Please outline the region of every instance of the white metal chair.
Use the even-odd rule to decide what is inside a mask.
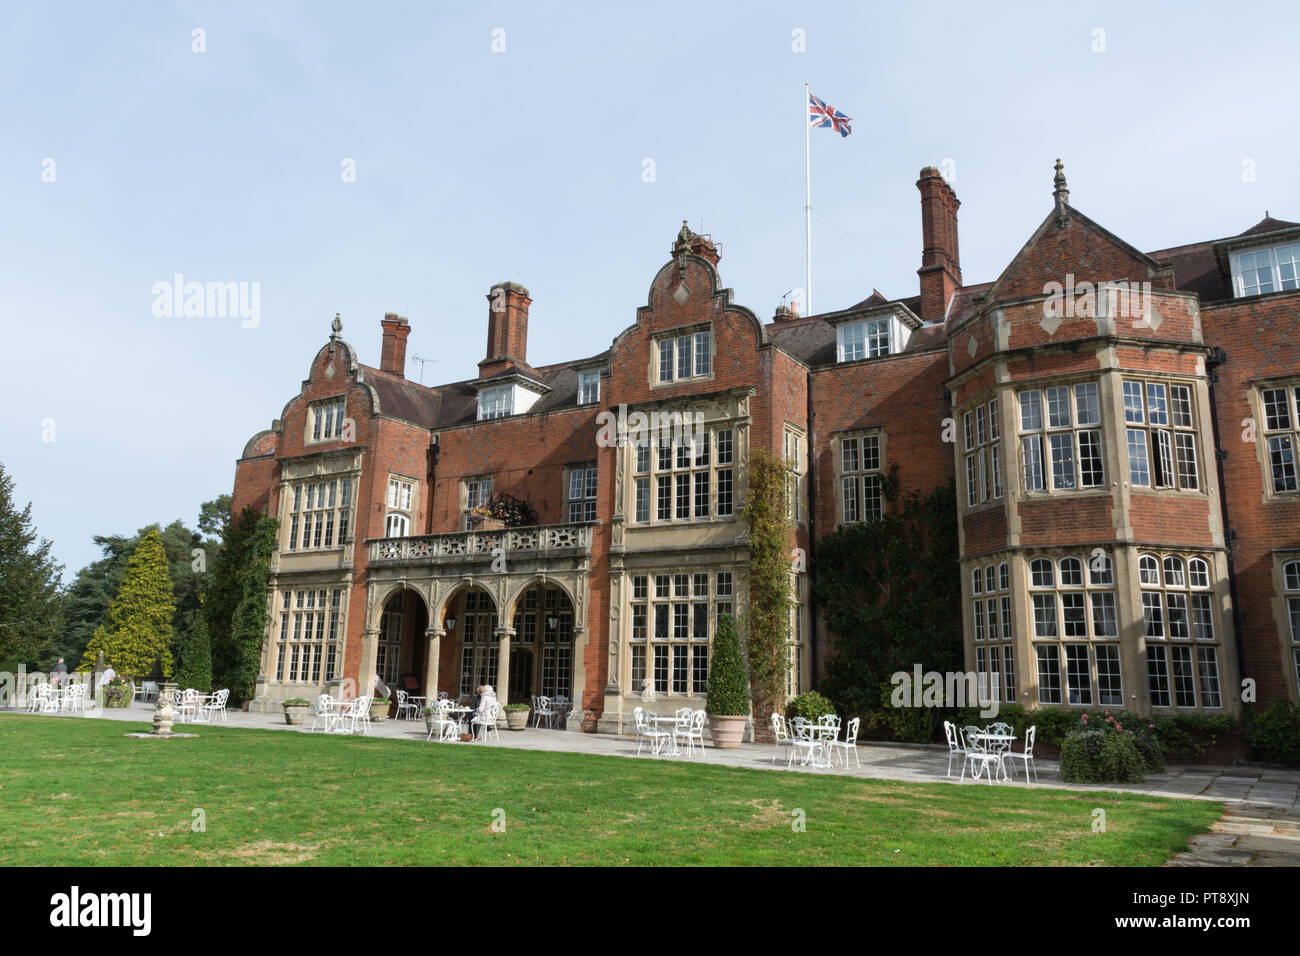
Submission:
[[[230,689],[221,689],[207,698],[202,705],[202,711],[206,714],[209,721],[213,721],[219,713],[224,723],[228,723],[227,705]]]
[[[860,718],[856,717],[849,721],[843,741],[836,739],[830,742],[831,753],[835,753],[838,749],[843,751],[844,766],[847,770],[847,759],[849,752],[853,753],[856,767],[861,768],[857,753],[856,740],[860,725]]]
[[[539,727],[542,719],[546,719],[549,727],[553,727],[553,719],[556,713],[550,698],[546,696],[538,696],[533,698],[533,705],[534,727]]]
[[[774,737],[774,748],[772,761],[773,765],[783,746],[792,747],[791,733],[785,717],[779,713],[772,713],[771,718]]]
[[[313,720],[309,731],[315,732],[318,724],[324,722],[323,732],[330,733],[339,715],[338,702],[328,694],[321,694],[316,697],[313,709]]]
[[[635,707],[633,713],[635,730],[637,741],[637,755],[639,755],[642,743],[646,739],[644,732],[645,728],[644,715],[644,709],[640,707]]]
[[[960,757],[965,765],[966,759],[966,751],[959,739],[958,733],[954,725],[946,719],[943,723],[948,746],[948,763],[947,776],[951,778],[951,765],[954,757]]]
[[[660,730],[653,718],[648,712],[641,708],[636,708],[633,715],[638,722],[638,732],[639,738],[637,754],[640,754],[640,739],[644,739],[650,745],[651,753],[656,756],[660,756],[663,752],[665,744],[671,742],[673,736],[668,731]]]
[[[673,738],[674,746],[679,738],[683,738],[687,741],[688,749],[688,758],[693,755],[694,744],[697,740],[703,754],[704,750],[703,730],[706,716],[704,710],[690,711],[686,708],[690,715],[684,726],[680,720],[674,727]]]
[[[500,706],[499,702],[491,701],[486,704],[480,704],[480,709],[471,721],[476,736],[485,743],[489,740],[491,735],[495,734],[499,743],[500,737],[497,722]]]
[[[396,691],[397,701],[397,705],[395,719],[399,720],[404,719],[415,719],[418,713],[418,709],[415,703],[409,699],[407,692],[400,689]]]
[[[174,694],[175,710],[175,719],[177,723],[193,722],[197,720],[199,715],[199,707],[198,692],[190,687],[183,690],[177,689]]]
[[[452,705],[450,701],[445,699],[439,699],[433,709],[433,720],[426,740],[431,741],[436,733],[440,741],[447,742],[455,742],[459,740],[459,723],[451,716],[450,709]]]
[[[994,775],[1001,766],[1001,759],[999,754],[989,749],[985,741],[979,736],[982,732],[980,728],[972,725],[960,728],[966,758],[963,764],[961,780],[964,780],[965,769],[968,764],[972,765],[972,780],[979,780],[982,771],[986,773],[990,786],[994,783]]]
[[[1036,732],[1036,724],[1027,729],[1025,736],[1025,748],[1023,752],[1008,750],[1001,755],[1004,762],[1009,759],[1021,760],[1024,766],[1026,783],[1028,783],[1029,771],[1032,767],[1035,781],[1038,780],[1033,754]]]

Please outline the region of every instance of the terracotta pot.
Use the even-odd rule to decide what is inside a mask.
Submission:
[[[720,749],[737,749],[741,742],[746,724],[748,720],[747,716],[719,716],[709,715],[708,719],[712,741],[715,748]]]
[[[529,709],[505,709],[505,714],[508,729],[512,731],[521,731],[525,729],[531,712]]]

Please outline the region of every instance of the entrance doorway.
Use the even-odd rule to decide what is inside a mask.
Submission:
[[[533,692],[533,654],[530,649],[522,648],[511,648],[509,668],[509,701],[514,702],[524,702],[529,701]]]

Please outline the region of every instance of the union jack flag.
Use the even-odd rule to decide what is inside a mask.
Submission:
[[[840,132],[842,137],[847,137],[851,131],[850,124],[851,118],[831,107],[809,92],[809,119],[811,128],[830,128]]]

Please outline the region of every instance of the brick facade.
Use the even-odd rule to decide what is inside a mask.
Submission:
[[[1232,256],[1245,248],[1300,242],[1300,226],[1270,219],[1239,237],[1143,254],[1073,208],[1059,166],[1055,206],[995,281],[963,286],[957,238],[957,196],[932,166],[920,174],[923,244],[918,296],[890,300],[877,293],[842,311],[801,318],[784,309],[766,323],[721,287],[717,247],[683,225],[634,320],[599,354],[544,368],[527,364],[529,291],[505,282],[487,292],[487,350],[473,377],[429,388],[404,379],[407,319],[383,317],[378,368],[362,365],[337,326],[272,428],[251,438],[236,466],[234,508],[257,507],[281,520],[281,544],[273,562],[260,703],[351,686],[366,693],[377,675],[416,694],[458,693],[491,681],[505,699],[539,694],[573,696],[575,723],[622,729],[647,682],[672,705],[700,706],[717,616],[744,611],[747,552],[743,507],[750,449],[793,457],[800,477],[790,545],[814,556],[793,582],[800,602],[792,620],[790,692],[813,686],[835,641],[810,614],[816,537],[871,514],[875,476],[895,465],[904,492],[957,482],[967,668],[981,670],[1000,696],[1028,706],[1102,704],[1147,712],[1239,713],[1241,679],[1255,680],[1259,699],[1295,697],[1300,631],[1291,631],[1287,562],[1300,559],[1300,492],[1274,489],[1274,467],[1262,422],[1261,395],[1300,394],[1300,291],[1233,298]],[[524,501],[536,517],[524,527],[503,529],[467,511],[490,493]],[[648,422],[674,426],[679,445],[637,450],[637,430]]]

